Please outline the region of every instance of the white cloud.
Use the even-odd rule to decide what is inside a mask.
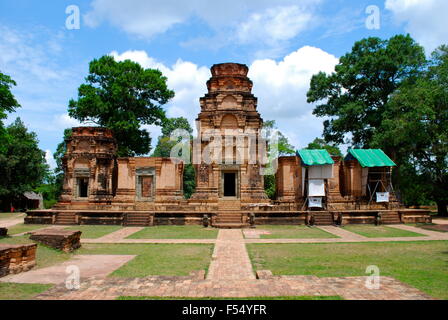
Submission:
[[[390,10],[397,22],[405,24],[405,30],[411,34],[419,43],[423,45],[429,54],[437,47],[448,42],[448,24],[446,14],[448,11],[448,1],[444,0],[386,0],[385,5],[386,9]]]
[[[241,23],[238,29],[237,38],[243,43],[257,42],[261,41],[270,44],[274,44],[278,42],[292,39],[308,27],[312,19],[312,14],[308,8],[300,7],[295,5],[293,6],[288,6],[269,8],[261,13],[253,13],[246,22]]]
[[[63,114],[59,114],[54,116],[53,121],[53,125],[51,129],[52,130],[63,130],[67,128],[78,127],[83,125],[77,120],[72,118],[66,113]],[[93,124],[88,124],[91,125]]]
[[[56,167],[56,162],[51,151],[52,150],[46,150],[45,153],[45,159],[51,170],[54,170]]]
[[[316,137],[321,136],[323,128],[322,119],[318,119],[312,115],[313,106],[307,103],[306,95],[312,75],[322,71],[331,73],[338,62],[336,57],[318,48],[306,46],[286,56],[282,61],[268,60],[256,60],[251,64],[249,76],[254,81],[254,93],[259,99],[258,109],[265,120],[276,120],[280,130],[286,134],[297,147],[303,147]],[[210,77],[209,67],[201,67],[189,62],[179,60],[170,68],[152,58],[144,51],[128,51],[121,54],[115,52],[111,53],[118,61],[129,59],[138,62],[146,68],[159,68],[168,79],[168,86],[176,92],[176,97],[167,106],[167,112],[170,117],[186,117],[193,124],[200,110],[199,100],[207,91],[206,82]],[[158,133],[153,128],[151,132]]]
[[[274,29],[268,32],[270,36],[279,37],[287,37],[303,27],[304,23],[303,19],[308,20],[308,16],[304,16],[305,10],[309,6],[320,2],[322,0],[278,0],[274,2],[270,0],[244,1],[236,0],[219,1],[201,0],[180,1],[176,0],[130,0],[126,1],[118,0],[94,0],[88,13],[84,15],[84,21],[89,27],[94,27],[106,21],[130,34],[149,39],[158,34],[164,33],[175,25],[187,22],[190,18],[197,17],[214,29],[225,28],[235,28],[253,13],[247,25],[251,30],[257,25],[257,12],[262,19],[270,24]],[[290,30],[283,28],[288,23]],[[281,35],[281,30],[286,31],[285,35]],[[264,24],[257,27],[265,28]],[[287,12],[288,7],[292,12]],[[294,17],[295,13],[299,17]]]
[[[110,54],[118,61],[122,61],[128,59],[137,62],[146,68],[155,68],[160,70],[168,79],[167,83],[169,88],[175,92],[175,96],[166,107],[168,117],[186,117],[192,125],[200,110],[198,99],[207,91],[206,82],[210,77],[210,72],[208,67],[200,67],[190,62],[183,61],[179,59],[175,64],[169,67],[157,61],[151,57],[144,51],[127,51],[121,54],[114,51]]]

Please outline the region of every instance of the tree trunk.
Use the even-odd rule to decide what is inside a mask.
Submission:
[[[438,212],[438,216],[444,217],[448,217],[447,205],[447,201],[443,200],[439,201],[437,201]]]

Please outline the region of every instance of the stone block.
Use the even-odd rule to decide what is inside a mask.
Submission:
[[[16,245],[0,244],[0,278],[10,274],[15,274],[28,271],[34,267],[36,263],[36,252],[37,246],[36,244]]]
[[[273,275],[271,271],[269,270],[258,270],[256,273],[257,280],[258,279],[272,279],[273,277]]]
[[[8,230],[9,229],[5,228],[0,227],[0,237],[6,237],[8,232]]]
[[[80,239],[82,231],[59,230],[51,229],[45,229],[31,233],[30,239],[43,244],[52,248],[66,252],[71,252],[81,247]]]

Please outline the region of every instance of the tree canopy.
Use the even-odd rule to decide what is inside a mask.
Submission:
[[[324,137],[327,142],[342,144],[348,133],[351,138],[351,145],[358,147],[370,147],[375,130],[379,128],[386,112],[391,94],[405,81],[410,82],[414,81],[424,67],[426,60],[423,48],[408,35],[397,35],[387,40],[373,37],[357,41],[350,52],[341,57],[334,73],[328,74],[321,72],[313,76],[311,80],[310,89],[307,94],[309,103],[320,103],[314,110],[314,114],[319,117],[329,117],[330,119],[324,121]]]
[[[283,133],[279,132],[278,133],[278,155],[280,156],[293,155],[296,153],[295,147],[290,144],[288,139]],[[277,128],[275,120],[264,121],[263,128],[269,131],[275,130],[279,129]]]
[[[433,53],[428,69],[413,83],[405,83],[392,95],[390,105],[385,114],[385,118],[374,137],[376,145],[394,149],[397,159],[403,166],[402,178],[411,185],[422,184],[425,188],[417,188],[422,192],[427,194],[439,204],[439,213],[447,215],[446,206],[448,202],[448,46],[442,46]],[[414,181],[408,181],[406,177],[414,177]]]
[[[12,86],[16,86],[16,82],[9,77],[9,76],[4,74],[0,72],[0,128],[2,125],[2,120],[6,119],[7,115],[7,112],[13,112],[16,108],[20,107],[20,105],[15,98],[11,91]]]
[[[320,138],[316,138],[313,142],[309,143],[306,149],[313,150],[323,149],[327,150],[330,155],[335,156],[341,156],[342,158],[342,153],[338,146],[326,143],[324,139]]]
[[[180,129],[186,130],[190,135],[190,137],[193,132],[193,130],[186,118],[181,117],[177,118],[168,118],[163,121],[162,130],[162,135],[158,138],[158,143],[152,155],[154,157],[165,157],[167,158],[171,156],[171,151],[174,146],[180,142],[171,140],[171,135],[175,130]],[[184,170],[183,183],[184,195],[187,199],[191,197],[195,190],[196,186],[195,170],[193,164],[186,164]]]
[[[45,159],[45,153],[39,149],[36,134],[33,132],[29,132],[19,117],[14,122],[6,128],[6,142],[4,147],[4,151],[0,152],[0,186],[0,198],[3,202],[3,205],[9,204],[25,192],[32,191],[39,187],[48,172],[48,166]]]
[[[86,78],[86,83],[79,87],[77,100],[70,100],[68,109],[70,116],[83,122],[92,122],[96,124],[113,130],[118,143],[118,156],[131,156],[148,154],[151,149],[151,138],[149,132],[141,127],[145,125],[162,125],[165,118],[165,113],[162,106],[174,97],[174,92],[167,88],[167,79],[159,70],[145,69],[137,63],[128,60],[121,62],[116,62],[112,56],[104,56],[99,59],[95,59],[90,63],[89,74]]]

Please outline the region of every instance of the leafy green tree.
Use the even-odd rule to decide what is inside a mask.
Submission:
[[[296,154],[295,147],[290,144],[288,138],[278,131],[278,141],[277,145],[278,151],[278,156],[283,156],[294,155]],[[266,193],[270,199],[276,199],[276,182],[275,175],[269,175],[264,175],[264,188]],[[278,130],[276,125],[275,120],[264,121],[263,127],[267,132],[271,132],[274,130]],[[271,154],[271,149],[267,151]]]
[[[156,147],[152,156],[155,157],[165,157],[167,158],[171,156],[171,151],[174,146],[179,143],[181,138],[177,142],[170,139],[171,135],[174,131],[178,129],[182,129],[186,131],[190,134],[190,141],[193,131],[187,119],[182,117],[178,118],[168,118],[164,120],[162,127],[162,134],[159,138],[158,143]],[[194,192],[196,187],[196,178],[194,166],[191,164],[186,164],[184,170],[183,182],[184,194],[185,198],[189,199]]]
[[[6,112],[13,112],[15,109],[20,107],[20,105],[15,98],[11,91],[12,86],[16,86],[16,82],[9,77],[9,76],[4,74],[0,72],[0,126],[2,126],[2,120],[6,119],[7,115]]]
[[[342,153],[340,149],[336,146],[331,144],[327,144],[324,139],[318,138],[317,137],[314,141],[309,144],[308,145],[306,149],[312,150],[323,149],[327,150],[330,155],[334,156],[338,156],[342,157]]]
[[[11,91],[12,86],[16,86],[16,82],[6,75],[0,72],[0,152],[6,152],[5,147],[7,144],[7,139],[5,129],[3,125],[3,120],[7,118],[7,113],[12,112],[17,108],[21,106],[20,105],[15,98]]]
[[[32,191],[39,187],[48,173],[49,169],[45,159],[45,153],[39,149],[36,134],[33,132],[28,132],[23,122],[18,117],[14,123],[6,128],[6,143],[4,147],[4,152],[0,152],[0,198],[2,201],[2,205],[5,209],[9,209],[12,202],[25,192]]]
[[[167,79],[159,70],[145,69],[138,64],[129,60],[117,63],[112,56],[104,56],[99,59],[95,59],[90,63],[89,74],[86,78],[86,83],[79,86],[78,100],[70,100],[68,109],[70,116],[83,122],[92,122],[98,125],[112,129],[118,144],[118,156],[131,156],[149,154],[151,147],[151,138],[149,132],[140,126],[145,125],[161,125],[166,116],[162,106],[174,97],[174,92],[167,88]]]
[[[404,81],[413,82],[425,66],[426,60],[423,48],[408,35],[397,35],[387,40],[373,37],[356,42],[350,52],[340,58],[340,62],[335,68],[335,72],[331,74],[321,72],[313,76],[311,80],[310,89],[307,94],[309,103],[320,103],[314,110],[314,114],[319,117],[329,117],[330,120],[324,121],[324,135],[325,141],[340,144],[344,143],[344,138],[350,133],[352,146],[361,147],[370,147],[375,130],[381,126],[391,95]]]
[[[288,138],[285,136],[280,132],[278,132],[278,155],[280,156],[295,155],[296,151],[295,152],[295,147],[290,144]],[[268,131],[278,130],[275,120],[268,120],[270,121],[265,121],[263,125],[263,128]]]
[[[448,46],[442,46],[433,53],[428,70],[414,83],[404,83],[392,96],[390,106],[386,113],[381,127],[374,136],[376,144],[395,150],[398,162],[404,164],[404,169],[414,168],[417,178],[413,183],[420,184],[433,200],[437,202],[440,215],[447,216],[448,192]]]

